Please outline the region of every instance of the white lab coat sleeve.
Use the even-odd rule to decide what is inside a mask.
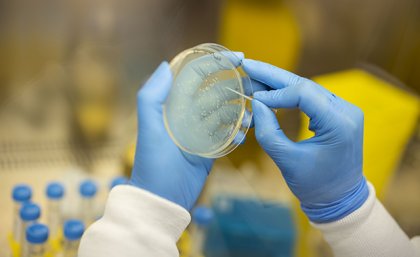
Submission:
[[[410,240],[376,197],[374,188],[369,182],[369,196],[365,203],[357,210],[340,220],[331,223],[317,224],[313,223],[311,224],[323,232],[324,237],[331,247],[335,256],[340,257],[414,257],[420,256],[420,238],[414,238]]]
[[[108,198],[103,217],[91,225],[87,230],[83,236],[80,244],[78,257],[113,257],[168,256],[180,256],[176,244],[180,236],[189,223],[191,218],[189,213],[182,207],[147,191],[128,185],[121,185],[113,188]]]

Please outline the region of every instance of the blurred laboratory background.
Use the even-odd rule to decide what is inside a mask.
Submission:
[[[24,223],[36,218],[55,230],[47,243],[52,256],[61,256],[63,249],[73,249],[85,227],[101,215],[106,197],[111,187],[130,176],[136,140],[136,93],[150,74],[162,60],[169,60],[182,50],[205,42],[214,42],[236,51],[243,51],[246,57],[264,61],[313,79],[341,97],[361,107],[365,113],[364,173],[376,187],[379,198],[409,236],[420,235],[420,132],[419,126],[420,60],[420,0],[309,0],[152,0],[64,0],[12,1],[0,0],[0,207],[0,257],[20,255],[14,242],[13,225],[19,215],[16,205],[28,195],[37,206],[27,206],[28,210],[40,210],[40,214],[33,216],[19,213]],[[331,252],[319,232],[312,228],[284,182],[278,169],[259,147],[250,130],[246,143],[227,156],[217,161],[193,215],[193,221],[178,244],[182,256],[234,257],[239,256],[257,256],[308,257],[331,256]],[[282,110],[276,114],[287,135],[294,140],[300,140],[311,136],[307,118],[296,110]]]

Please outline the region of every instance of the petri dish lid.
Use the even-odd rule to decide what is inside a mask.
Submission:
[[[186,50],[177,55],[170,63],[173,76],[172,86],[163,108],[165,126],[171,138],[179,148],[186,152],[208,158],[214,158],[223,156],[234,150],[244,138],[252,120],[251,105],[241,94],[250,96],[253,92],[251,82],[249,78],[242,68],[242,54],[236,53],[218,44],[206,43]]]

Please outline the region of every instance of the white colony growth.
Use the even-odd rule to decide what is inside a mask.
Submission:
[[[224,145],[232,135],[244,109],[244,98],[238,96],[237,92],[242,92],[241,86],[235,68],[229,59],[222,55],[216,53],[203,56],[191,61],[184,66],[177,75],[175,79],[169,96],[165,104],[167,122],[179,144],[187,148],[191,152],[203,153],[208,152],[215,151]],[[232,90],[225,90],[228,88]]]

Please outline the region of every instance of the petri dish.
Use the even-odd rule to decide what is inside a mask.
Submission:
[[[180,52],[170,63],[173,76],[172,86],[163,107],[163,112],[165,127],[173,141],[179,148],[188,153],[208,158],[215,158],[223,156],[234,150],[244,139],[252,121],[251,103],[242,95],[251,96],[253,92],[250,79],[241,67],[243,54],[233,52],[223,46],[212,43],[205,43]]]

